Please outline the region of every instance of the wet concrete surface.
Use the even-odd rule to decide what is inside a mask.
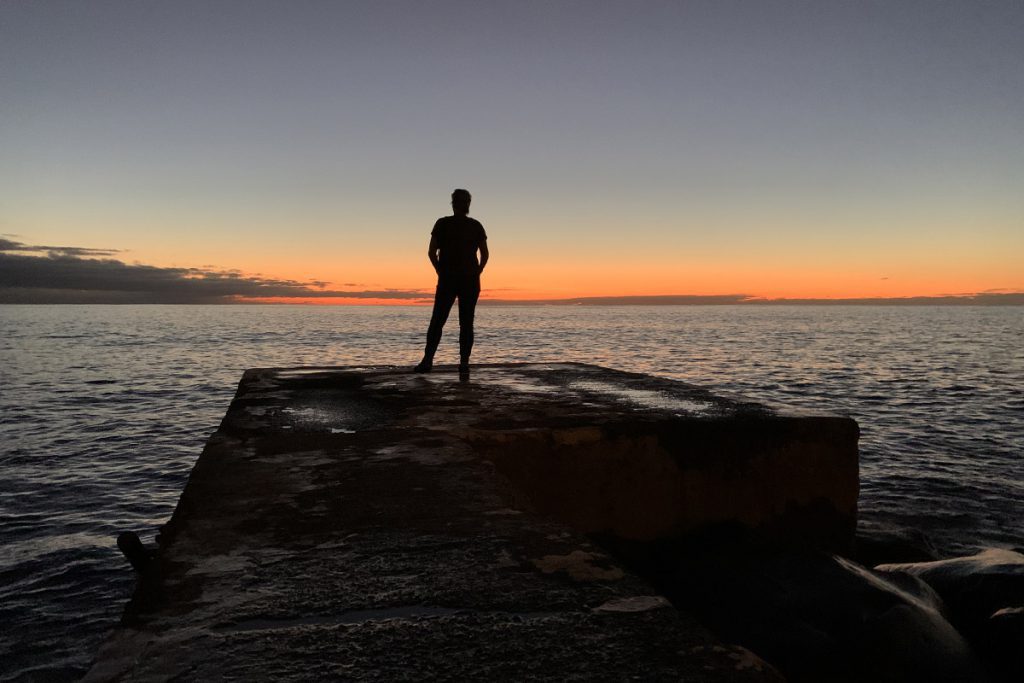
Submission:
[[[86,680],[222,680],[404,679],[777,680],[778,675],[752,653],[718,640],[594,542],[601,535],[642,541],[670,537],[722,523],[735,523],[776,539],[799,533],[824,545],[846,542],[856,518],[857,425],[847,418],[787,413],[671,381],[578,364],[506,364],[475,367],[468,382],[448,367],[418,376],[403,368],[324,368],[247,370],[225,418],[197,461],[174,514],[161,533],[159,551],[143,574],[118,628],[103,645]]]

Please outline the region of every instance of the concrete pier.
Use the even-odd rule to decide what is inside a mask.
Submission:
[[[549,679],[741,681],[779,680],[775,671],[744,649],[720,641],[595,544],[595,537],[645,542],[734,527],[771,542],[838,548],[849,542],[856,523],[858,426],[848,418],[780,411],[671,381],[578,364],[507,364],[475,367],[468,382],[443,366],[426,376],[395,368],[256,369],[246,372],[227,414],[195,465],[173,517],[161,532],[159,553],[146,565],[120,625],[101,648],[86,680],[203,680],[426,679]]]

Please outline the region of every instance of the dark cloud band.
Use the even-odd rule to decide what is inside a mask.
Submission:
[[[205,269],[161,267],[126,263],[114,259],[82,257],[108,255],[115,250],[92,250],[69,247],[47,247],[27,245],[0,237],[0,303],[221,303],[254,298],[336,298],[410,300],[422,299],[430,294],[415,290],[328,290],[321,281],[304,282],[248,276],[232,271],[227,272]]]
[[[0,252],[21,252],[37,254],[46,254],[52,256],[113,256],[122,250],[58,246],[46,246],[28,245],[0,236]]]

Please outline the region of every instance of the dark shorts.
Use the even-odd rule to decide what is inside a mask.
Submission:
[[[436,294],[443,294],[447,296],[455,296],[460,297],[464,295],[468,298],[479,295],[481,287],[479,275],[469,276],[455,275],[453,276],[441,275],[438,280]]]

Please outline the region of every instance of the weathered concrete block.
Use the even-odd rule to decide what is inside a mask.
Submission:
[[[765,540],[833,550],[847,549],[854,535],[859,488],[858,425],[850,418],[775,409],[673,381],[569,363],[555,366],[521,366],[486,381],[493,388],[512,387],[513,393],[495,393],[494,402],[457,431],[512,481],[521,504],[563,521],[581,531],[606,533],[629,540],[658,540],[722,525],[739,526]]]
[[[556,518],[583,532],[609,534],[628,540],[658,540],[724,525],[739,526],[768,541],[842,550],[850,544],[855,529],[858,486],[857,427],[840,418],[764,416],[720,417],[663,416],[663,421],[649,414],[642,419],[614,415],[595,427],[482,430],[463,434],[513,482],[520,504]]]
[[[766,537],[830,546],[848,542],[855,522],[857,490],[857,426],[850,419],[785,413],[674,382],[576,364],[477,366],[469,383],[441,367],[427,377],[389,368],[318,368],[247,371],[218,432],[210,439],[161,538],[161,549],[145,569],[119,629],[103,646],[87,680],[171,678],[209,679],[422,678],[520,678],[774,680],[775,673],[749,652],[721,643],[592,543],[584,531],[647,541],[732,522]]]

